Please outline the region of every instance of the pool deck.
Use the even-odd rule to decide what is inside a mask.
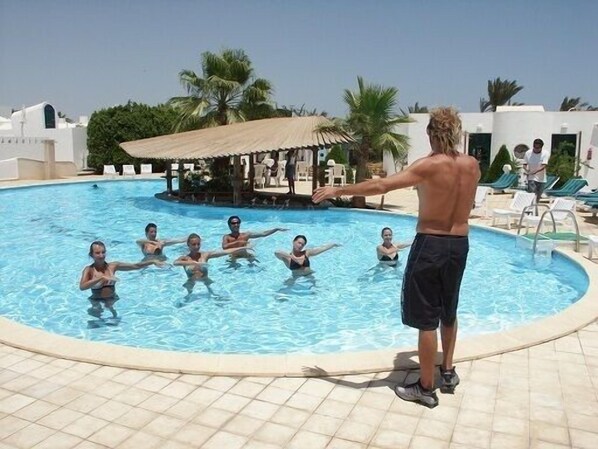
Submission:
[[[407,370],[316,378],[293,377],[217,376],[136,370],[57,358],[0,344],[0,448],[179,448],[250,449],[297,448],[301,449],[480,448],[597,448],[598,444],[598,324],[595,313],[584,318],[591,324],[563,337],[523,349],[457,363],[461,384],[454,395],[439,394],[440,405],[432,410],[398,400],[391,389],[395,383],[417,378],[417,372]],[[385,208],[406,213],[417,212],[416,191],[406,190],[385,195]],[[583,234],[598,234],[598,222],[587,213],[577,213]],[[490,208],[506,206],[511,195],[490,196]],[[297,183],[297,193],[309,193],[309,183]],[[413,357],[413,351],[394,354],[397,359],[407,360]],[[300,367],[305,372],[322,375],[316,366]],[[489,226],[490,220],[478,218],[471,222]],[[597,267],[598,263],[585,260],[584,266]],[[589,308],[598,300],[598,295],[593,295]],[[469,345],[457,343],[458,352]],[[379,198],[373,197],[371,203],[378,204]]]

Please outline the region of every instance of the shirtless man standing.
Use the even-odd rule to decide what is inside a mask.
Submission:
[[[319,188],[314,192],[313,201],[318,203],[326,199],[346,195],[380,195],[396,189],[417,186],[419,206],[417,234],[411,248],[404,276],[401,302],[403,323],[419,330],[418,350],[420,366],[420,379],[412,384],[395,387],[395,392],[401,399],[416,402],[431,408],[438,404],[434,381],[435,356],[437,351],[437,329],[440,323],[443,358],[440,368],[442,392],[452,392],[460,381],[453,365],[457,328],[457,310],[460,286],[468,254],[468,221],[480,175],[478,163],[475,158],[459,153],[458,148],[462,136],[461,121],[457,112],[451,108],[439,108],[431,111],[427,132],[432,150],[430,154],[416,161],[406,169],[389,177],[369,180],[352,186]]]
[[[247,247],[249,239],[265,237],[280,231],[288,231],[284,228],[275,228],[261,232],[240,232],[241,219],[237,216],[230,216],[227,222],[230,230],[230,233],[223,236],[222,243],[222,249],[225,250],[234,248]],[[246,250],[243,250],[230,255],[234,258],[243,257],[251,260],[255,259],[255,256]]]

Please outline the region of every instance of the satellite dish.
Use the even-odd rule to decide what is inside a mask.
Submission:
[[[519,159],[523,159],[525,155],[525,154],[529,149],[530,148],[526,145],[524,144],[520,144],[515,147],[513,151],[516,158]]]

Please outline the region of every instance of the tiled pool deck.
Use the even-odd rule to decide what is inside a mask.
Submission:
[[[399,371],[362,375],[315,378],[229,377],[154,372],[111,367],[50,357],[0,344],[0,448],[212,448],[216,449],[255,448],[345,449],[370,448],[598,448],[598,322],[594,322],[583,329],[561,338],[525,349],[457,364],[462,381],[454,395],[440,395],[440,405],[432,410],[398,400],[392,391],[394,383],[417,377],[417,372]],[[412,212],[418,207],[414,191],[401,191],[386,195],[386,208]],[[582,212],[578,216],[583,234],[598,234],[598,224]],[[504,207],[509,199],[508,195],[497,195],[490,198],[490,207]],[[476,219],[473,223],[490,224],[485,220]],[[305,184],[300,184],[298,191],[310,188]]]

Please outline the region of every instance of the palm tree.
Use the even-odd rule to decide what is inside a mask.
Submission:
[[[427,106],[419,106],[419,102],[416,102],[413,106],[409,106],[407,112],[405,112],[402,108],[401,111],[403,115],[407,115],[415,113],[428,113],[429,111]]]
[[[562,102],[559,110],[562,111],[585,110],[592,111],[597,109],[593,107],[586,102],[582,102],[580,97],[565,97]]]
[[[369,160],[370,152],[381,157],[384,151],[388,151],[397,159],[403,158],[406,154],[409,146],[407,137],[393,131],[397,124],[410,122],[408,118],[403,115],[397,115],[394,111],[397,101],[398,92],[396,88],[364,83],[363,77],[358,77],[358,91],[354,92],[345,88],[343,99],[349,108],[349,113],[346,119],[337,119],[332,126],[326,127],[330,130],[345,132],[351,135],[357,142],[356,156],[357,164],[356,181],[359,182],[365,179],[367,174],[367,164]],[[326,131],[325,126],[320,129]]]
[[[182,70],[179,74],[180,81],[188,95],[180,97],[172,97],[168,103],[180,114],[175,126],[175,132],[222,125],[259,118],[266,116],[271,116],[273,109],[269,102],[273,90],[271,83],[267,80],[254,77],[254,70],[250,60],[242,49],[225,49],[219,54],[208,52],[202,53],[202,78],[191,70]]]
[[[501,80],[500,77],[493,80],[488,80],[487,88],[488,94],[488,99],[482,98],[480,100],[480,112],[492,111],[496,111],[497,106],[508,105],[521,105],[522,103],[511,102],[511,99],[525,87],[519,86],[516,81],[504,80]]]

